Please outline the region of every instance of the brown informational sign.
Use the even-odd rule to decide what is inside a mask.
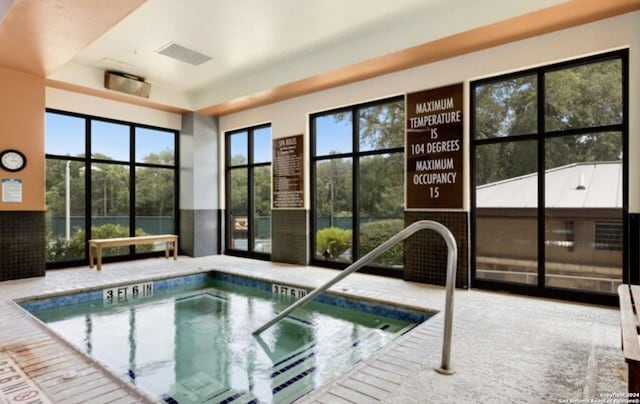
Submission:
[[[273,145],[274,165],[273,174],[273,208],[304,208],[304,186],[303,155],[303,135],[296,135],[285,138],[273,139]]]
[[[406,209],[463,208],[463,85],[461,83],[430,90],[407,94],[406,111]]]

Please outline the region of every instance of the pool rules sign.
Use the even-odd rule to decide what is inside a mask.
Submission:
[[[406,205],[406,209],[453,208],[463,208],[463,85],[461,83],[444,87],[408,94],[406,100]]]

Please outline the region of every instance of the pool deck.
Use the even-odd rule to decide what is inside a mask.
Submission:
[[[619,310],[612,308],[475,290],[456,290],[452,353],[452,366],[457,372],[451,376],[441,375],[432,370],[440,364],[443,320],[443,313],[439,313],[333,382],[298,400],[302,403],[447,403],[460,402],[483,403],[524,403],[603,402],[626,392],[626,367],[620,349]],[[38,385],[52,403],[144,403],[153,401],[56,336],[14,304],[13,300],[43,295],[70,293],[108,285],[133,283],[152,278],[184,275],[214,270],[306,287],[319,286],[338,273],[332,270],[251,260],[220,255],[198,258],[181,257],[176,261],[160,258],[105,264],[101,272],[84,267],[51,271],[44,277],[0,282],[0,358],[9,357]],[[330,290],[369,299],[392,302],[432,311],[442,311],[444,300],[444,288],[356,273],[337,284]]]

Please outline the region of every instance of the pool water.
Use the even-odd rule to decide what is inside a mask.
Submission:
[[[309,303],[258,336],[252,336],[252,332],[294,301],[258,289],[212,280],[205,285],[158,291],[153,297],[140,301],[107,306],[101,301],[39,311],[33,313],[55,331],[119,375],[127,379],[151,396],[168,403],[288,403],[331,380],[416,325],[412,322],[379,316],[316,302]]]

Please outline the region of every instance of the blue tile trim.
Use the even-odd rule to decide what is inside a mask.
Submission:
[[[351,344],[352,347],[356,347],[362,342],[374,336],[375,335],[375,331],[372,331],[360,339],[357,340]],[[383,330],[383,331],[390,327],[388,324],[383,324],[382,326],[378,327],[378,329]]]
[[[376,315],[383,317],[391,318],[416,323],[421,323],[430,318],[433,314],[395,306],[387,305],[383,303],[363,301],[345,297],[327,294],[322,294],[314,299],[314,301],[339,307]]]
[[[421,323],[433,316],[433,314],[396,306],[389,305],[379,302],[371,302],[340,296],[325,293],[315,298],[314,301],[326,304],[381,316],[416,323]],[[245,277],[223,273],[215,272],[211,274],[215,280],[243,286],[252,287],[272,294],[272,283]]]
[[[342,296],[325,293],[315,298],[314,301],[335,306],[354,310],[410,322],[419,323],[424,322],[434,314],[411,309],[390,305],[379,302],[370,302]],[[213,273],[214,279],[221,281],[254,288],[271,293],[272,291],[272,283],[255,279],[247,278],[235,275],[217,273]]]
[[[232,402],[248,393],[246,392],[238,392],[233,395],[229,397],[224,400],[220,401],[219,404],[226,404]]]
[[[103,297],[102,289],[97,291],[85,292],[75,294],[51,297],[23,302],[19,303],[21,307],[30,312],[35,312],[67,306],[98,301],[102,301]]]
[[[160,290],[167,289],[176,288],[189,285],[201,284],[204,286],[212,277],[208,274],[194,274],[185,276],[172,278],[162,279],[153,281],[154,285],[154,290]]]
[[[112,288],[106,287],[102,289],[91,291],[59,296],[40,298],[33,300],[21,302],[19,303],[22,308],[32,313],[45,310],[91,302],[99,302],[103,300],[103,290]],[[210,274],[195,274],[181,277],[155,280],[153,281],[154,291],[164,290],[177,287],[200,285],[205,286],[211,279]],[[136,284],[148,282],[149,281],[142,281],[129,283]]]
[[[304,350],[296,352],[281,360],[274,364],[273,365],[272,367],[275,368],[293,358],[309,350],[310,349],[312,349],[317,345],[314,343],[309,346],[304,349]]]
[[[240,276],[217,272],[213,272],[212,275],[215,280],[241,286],[245,286],[271,293],[272,289],[272,283],[256,279]]]
[[[308,326],[313,326],[313,323],[310,321],[296,317],[292,316],[293,315],[289,315],[282,319],[285,319],[292,320]],[[279,314],[279,312],[276,313]]]
[[[162,401],[169,404],[179,404],[179,402],[172,397],[166,394],[165,394],[161,396]]]
[[[425,322],[432,314],[415,310],[378,303],[370,302],[329,294],[322,294],[313,300],[321,303],[386,317],[417,323]],[[196,274],[179,277],[155,280],[153,282],[155,291],[177,288],[185,286],[206,285],[209,280],[214,280],[257,289],[268,293],[272,292],[272,283],[260,280],[218,272],[210,272],[208,273]],[[103,301],[103,289],[99,290],[33,300],[19,303],[23,308],[30,312],[35,312],[84,303]],[[137,283],[144,283],[143,280]]]
[[[293,362],[290,364],[281,368],[276,371],[273,372],[269,377],[274,378],[279,375],[282,374],[309,359],[315,356],[315,352],[312,351],[310,354]]]
[[[272,392],[274,395],[279,392],[292,385],[298,381],[309,375],[311,375],[316,369],[316,367],[314,366],[302,372],[296,376],[287,381],[272,389]]]

